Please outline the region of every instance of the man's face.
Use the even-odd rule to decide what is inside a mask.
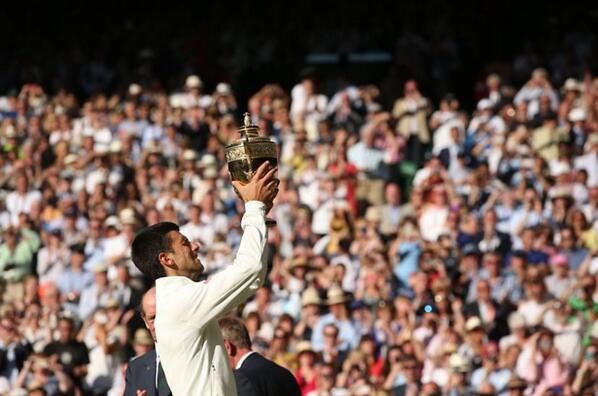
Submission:
[[[59,336],[61,342],[67,342],[71,340],[73,335],[73,325],[71,321],[67,320],[61,320],[58,324],[58,328]]]
[[[154,325],[156,314],[156,305],[155,292],[150,292],[144,296],[142,304],[142,317],[147,328],[149,330],[153,340],[156,341],[155,324]]]
[[[330,391],[334,388],[335,377],[334,368],[326,366],[319,372],[318,383],[318,389],[326,391]]]
[[[194,274],[199,274],[204,271],[204,267],[198,257],[198,253],[200,248],[199,244],[195,242],[191,242],[183,235],[177,231],[172,231],[167,234],[167,236],[170,241],[171,252],[168,253],[174,261],[179,272]]]

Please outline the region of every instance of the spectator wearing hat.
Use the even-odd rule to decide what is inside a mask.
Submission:
[[[509,347],[513,345],[525,345],[528,337],[527,330],[526,320],[524,316],[516,311],[511,313],[508,317],[508,326],[511,334],[504,336],[500,339],[499,344],[500,350],[505,350]]]
[[[324,327],[328,324],[333,323],[339,330],[339,336],[340,348],[345,349],[356,347],[358,342],[358,335],[350,319],[347,307],[348,300],[343,289],[337,286],[333,286],[328,290],[326,303],[330,312],[319,319],[314,328],[311,340],[313,346],[316,351],[322,350],[324,343]]]
[[[470,393],[469,374],[471,370],[469,362],[456,353],[452,353],[449,358],[448,367],[450,371],[448,382],[445,388],[446,389],[445,393],[450,396],[466,395]]]
[[[183,99],[183,107],[187,109],[200,108],[205,108],[209,107],[212,103],[212,97],[209,95],[204,95],[203,93],[204,83],[198,75],[193,74],[188,76],[185,80],[184,86],[185,90],[185,94],[182,99]]]
[[[230,84],[225,82],[221,82],[216,85],[214,93],[212,95],[213,100],[213,104],[217,110],[219,115],[222,116],[229,114],[236,116],[237,108],[237,103]]]
[[[552,295],[559,299],[563,298],[566,292],[570,290],[575,282],[575,278],[571,275],[567,256],[563,254],[557,253],[550,258],[550,264],[552,271],[552,273],[546,277],[545,281],[548,292]]]
[[[219,320],[219,324],[222,334],[230,365],[234,368],[234,372],[237,394],[241,396],[246,395],[287,395],[300,396],[301,392],[293,374],[286,369],[267,359],[260,354],[252,350],[251,340],[244,324],[238,318],[226,317]]]
[[[201,183],[201,179],[198,174],[196,166],[197,158],[197,152],[193,149],[187,149],[183,151],[181,158],[181,168],[180,176],[182,184],[183,189],[188,192],[192,194],[195,189],[199,187]]]
[[[570,113],[574,109],[580,109],[582,104],[580,100],[580,95],[582,91],[582,85],[577,79],[573,78],[567,78],[564,83],[561,89],[562,97],[557,111],[560,123],[566,122]]]
[[[298,367],[294,374],[302,395],[305,395],[312,391],[316,388],[317,368],[316,364],[317,362],[317,354],[312,347],[312,344],[308,341],[300,341],[295,347],[295,351],[298,363]]]
[[[528,383],[522,378],[516,375],[512,375],[507,384],[507,396],[523,396],[525,391],[528,387]]]
[[[307,287],[301,295],[301,308],[297,324],[296,325],[294,331],[295,336],[302,340],[310,340],[313,334],[313,330],[321,316],[320,313],[320,306],[322,302],[317,290],[312,287]]]
[[[154,347],[154,342],[148,330],[141,328],[136,330],[132,341],[135,357],[139,357],[151,351]]]
[[[483,347],[487,341],[487,335],[482,322],[478,316],[472,316],[466,320],[464,327],[464,338],[465,342],[459,347],[458,352],[459,354],[470,361],[475,369],[481,366],[483,351]]]

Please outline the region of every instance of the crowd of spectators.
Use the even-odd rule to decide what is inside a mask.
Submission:
[[[553,87],[550,72],[538,67],[522,86],[513,86],[499,74],[489,74],[474,112],[463,111],[457,96],[447,93],[438,104],[425,97],[415,80],[408,80],[389,109],[379,102],[381,87],[340,82],[333,96],[319,92],[317,77],[307,69],[289,92],[274,83],[263,86],[246,104],[252,121],[279,144],[279,194],[270,215],[278,222],[269,232],[269,277],[254,298],[234,312],[246,322],[255,350],[293,371],[304,395],[594,395],[598,388],[598,78],[586,73]],[[0,316],[0,395],[122,395],[126,363],[154,346],[138,312],[140,296],[150,286],[130,261],[130,243],[140,228],[161,221],[175,221],[189,240],[199,242],[207,276],[231,263],[239,243],[242,207],[230,186],[223,147],[236,138],[241,110],[231,85],[223,82],[208,93],[199,75],[189,75],[175,92],[132,82],[124,94],[97,93],[82,101],[65,89],[50,95],[38,84],[26,84],[17,92],[0,98],[0,278],[2,285]]]

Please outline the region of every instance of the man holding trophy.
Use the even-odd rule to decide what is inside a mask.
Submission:
[[[245,212],[241,221],[243,234],[234,263],[207,280],[201,282],[197,281],[204,268],[197,256],[199,245],[191,242],[179,232],[177,224],[166,222],[158,223],[143,230],[134,240],[132,246],[132,259],[140,271],[156,281],[156,314],[155,325],[157,338],[156,353],[174,396],[209,395],[236,395],[235,383],[217,320],[243,302],[258,288],[266,276],[267,267],[264,252],[267,239],[266,214],[271,208],[278,191],[279,181],[276,176],[276,144],[269,139],[257,136],[257,127],[249,124],[249,119],[246,115],[244,125],[240,130],[243,139],[225,148],[234,190],[245,205]]]

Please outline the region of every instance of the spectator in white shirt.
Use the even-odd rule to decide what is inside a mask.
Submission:
[[[33,204],[42,200],[42,196],[40,190],[33,190],[29,191],[29,181],[27,176],[24,172],[16,176],[15,185],[15,190],[6,196],[6,208],[10,214],[12,224],[16,226],[19,221],[19,214],[23,213],[30,214]]]

